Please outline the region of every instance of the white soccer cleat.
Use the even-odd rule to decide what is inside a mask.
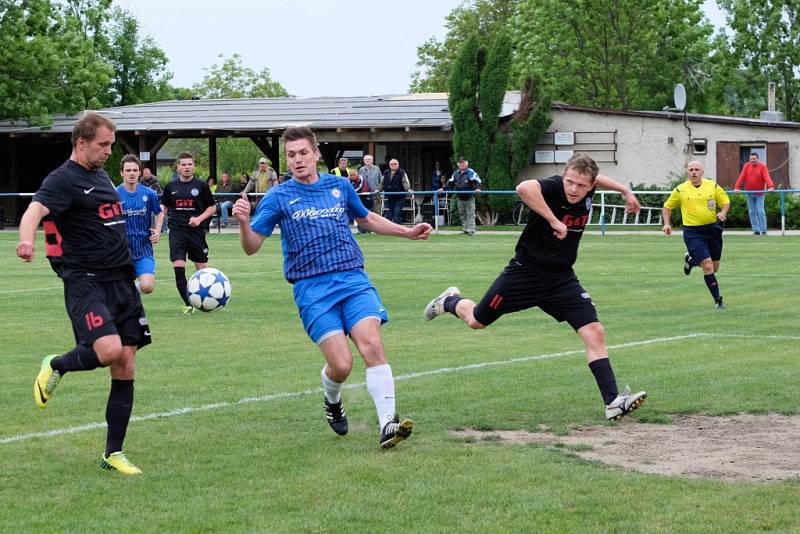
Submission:
[[[459,288],[454,286],[448,288],[438,296],[427,304],[422,317],[427,321],[429,321],[445,313],[444,304],[447,297],[454,296],[460,296]]]
[[[616,397],[612,403],[606,406],[605,411],[606,418],[609,420],[617,420],[621,418],[625,415],[639,408],[644,402],[647,396],[646,392],[642,391],[632,394],[628,385],[626,385],[623,391]]]

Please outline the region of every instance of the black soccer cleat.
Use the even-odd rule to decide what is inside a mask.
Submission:
[[[341,399],[338,403],[329,403],[325,397],[324,399],[324,407],[327,421],[329,425],[335,433],[342,436],[348,434],[348,422]]]
[[[684,257],[684,261],[683,270],[684,274],[688,276],[694,266],[694,263],[692,258],[689,252],[686,252]]]
[[[720,296],[719,298],[715,299],[715,309],[718,310],[725,309],[725,306],[723,302],[723,297]]]
[[[385,424],[381,432],[380,441],[380,446],[385,449],[392,448],[400,442],[408,438],[411,434],[413,430],[413,422],[409,419],[403,419],[401,422],[396,414],[393,419]]]

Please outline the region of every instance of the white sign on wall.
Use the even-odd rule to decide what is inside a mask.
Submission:
[[[148,151],[146,152],[140,152],[139,157],[140,161],[149,161],[150,159],[150,152]]]
[[[574,132],[554,132],[554,145],[574,145]]]
[[[566,163],[574,154],[574,150],[555,150],[555,163]]]
[[[555,151],[535,151],[534,156],[534,163],[555,163]]]

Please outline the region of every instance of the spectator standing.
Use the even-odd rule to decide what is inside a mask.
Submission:
[[[760,161],[757,152],[750,152],[749,163],[745,164],[734,186],[735,192],[739,192],[743,185],[746,192],[747,204],[750,222],[754,235],[767,236],[767,226],[766,215],[764,206],[765,198],[764,190],[774,191],[774,185],[766,165]]]
[[[267,159],[263,157],[259,159],[258,167],[254,171],[244,191],[246,194],[255,193],[265,193],[273,186],[278,184],[278,178],[276,172],[270,167]]]
[[[405,195],[397,194],[403,192],[413,192],[410,186],[410,181],[408,176],[404,169],[400,168],[398,159],[391,159],[389,162],[389,168],[385,170],[378,190],[388,193],[395,193],[387,196],[385,201],[388,207],[388,211],[387,218],[397,224],[402,224],[402,212],[405,201]]]
[[[163,192],[160,182],[157,176],[153,175],[149,167],[144,167],[142,171],[142,175],[140,178],[140,183],[145,186],[148,187],[154,191],[160,196]]]
[[[348,162],[347,158],[341,157],[338,161],[338,166],[329,173],[336,176],[345,177],[349,177],[349,172],[347,166]]]
[[[369,194],[369,187],[365,179],[359,175],[356,169],[349,169],[349,178],[350,182],[358,196],[359,199],[364,207],[368,210],[370,210],[372,206],[372,198]],[[367,231],[356,224],[360,233],[369,233]]]
[[[216,180],[214,177],[208,177],[206,180],[210,190],[211,190],[212,194],[216,192],[217,187]]]
[[[455,190],[458,198],[457,207],[462,224],[462,232],[470,236],[474,235],[475,231],[475,200],[474,193],[481,191],[481,180],[478,174],[473,169],[469,168],[469,162],[464,156],[458,158],[457,169],[446,183],[445,188]]]
[[[365,202],[365,206],[372,211],[380,215],[381,213],[381,205],[380,198],[376,197],[375,192],[379,190],[380,185],[382,178],[382,173],[379,167],[374,165],[374,159],[372,155],[366,154],[363,158],[363,166],[359,169],[358,173],[366,182],[370,196],[369,196],[371,204],[368,207]]]
[[[446,183],[447,177],[445,173],[441,168],[441,164],[440,161],[436,161],[434,170],[431,176],[431,190],[433,191],[442,190]]]

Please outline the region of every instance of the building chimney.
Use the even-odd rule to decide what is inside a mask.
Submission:
[[[776,86],[775,82],[768,82],[768,111],[773,112],[775,111],[775,100]]]
[[[763,120],[773,122],[780,122],[784,120],[783,113],[776,111],[775,101],[776,97],[776,82],[768,82],[768,110],[760,112],[760,119]]]

